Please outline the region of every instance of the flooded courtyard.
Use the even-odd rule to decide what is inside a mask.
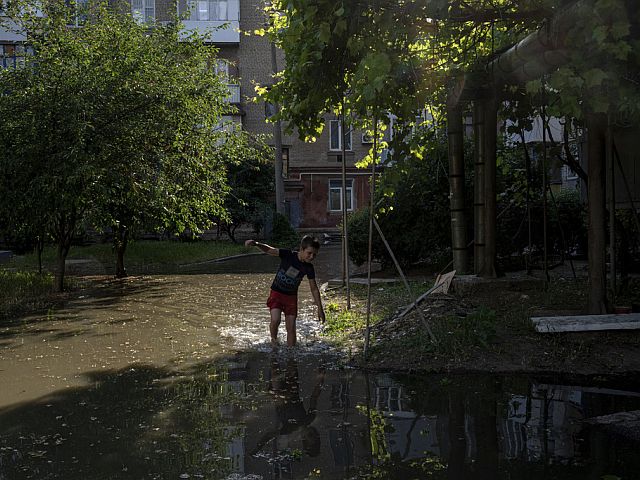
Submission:
[[[306,281],[300,289],[299,347],[272,349],[268,341],[268,312],[264,303],[277,261],[266,256],[253,256],[221,263],[195,266],[169,275],[148,275],[102,285],[81,293],[60,309],[22,319],[0,329],[0,479],[300,479],[310,478],[487,479],[640,479],[640,435],[625,423],[607,421],[627,412],[640,410],[640,387],[629,379],[469,375],[399,375],[365,372],[350,367],[344,358],[333,351],[322,336]],[[319,283],[337,275],[339,251],[331,246],[318,261]]]

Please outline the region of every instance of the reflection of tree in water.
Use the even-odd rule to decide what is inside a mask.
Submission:
[[[318,369],[315,385],[309,400],[309,407],[306,408],[300,394],[299,371],[296,359],[291,357],[281,364],[277,357],[273,357],[271,363],[271,377],[268,387],[275,400],[275,409],[277,416],[277,428],[265,433],[254,450],[254,455],[265,457],[273,466],[276,474],[289,471],[291,461],[304,455],[315,457],[320,453],[320,435],[318,431],[312,424],[316,417],[318,398],[322,390],[325,379],[325,373],[323,368]],[[265,448],[270,443],[270,448]]]
[[[191,377],[176,378],[172,371],[146,366],[136,366],[116,371],[95,373],[91,375],[92,387],[72,389],[0,412],[0,479],[48,479],[83,480],[97,478],[176,478],[183,474],[203,475],[213,471],[223,476],[232,470],[227,450],[228,441],[235,433],[228,423],[220,414],[220,406],[231,399],[225,390],[225,372],[211,366]]]

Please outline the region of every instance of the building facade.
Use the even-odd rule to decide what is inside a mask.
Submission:
[[[218,49],[219,60],[214,68],[226,79],[229,90],[228,102],[236,107],[223,118],[223,125],[239,125],[248,132],[267,135],[274,146],[274,124],[267,122],[267,109],[264,102],[255,100],[255,85],[271,85],[273,77],[272,47],[267,37],[256,35],[252,32],[263,28],[267,20],[261,4],[255,0],[178,0],[177,12],[184,15],[185,37],[189,31],[197,31],[205,36],[205,41]],[[283,170],[285,193],[285,212],[295,228],[319,231],[335,229],[342,219],[342,161],[346,162],[346,205],[349,212],[368,205],[369,185],[368,172],[355,168],[355,163],[365,157],[371,145],[367,136],[356,131],[345,134],[346,158],[342,158],[342,137],[338,117],[327,115],[325,129],[315,143],[304,142],[295,135],[282,134]],[[141,22],[162,22],[171,20],[176,6],[172,0],[130,0],[131,14]],[[14,67],[24,61],[26,35],[13,29],[0,28],[0,67]],[[282,69],[285,64],[284,55],[279,50],[276,54],[276,69]],[[85,0],[78,0],[78,6]]]

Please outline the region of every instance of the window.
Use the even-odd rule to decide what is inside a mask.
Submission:
[[[132,0],[131,4],[132,6],[132,14],[135,20],[141,23],[153,23],[155,20],[155,0]]]
[[[216,59],[214,66],[214,70],[216,74],[224,81],[222,82],[229,83],[229,62],[224,59]]]
[[[26,56],[34,53],[32,47],[26,47],[21,44],[0,44],[0,68],[15,68],[24,66]]]
[[[342,150],[341,135],[342,128],[341,127],[341,122],[338,120],[330,120],[330,150],[337,151]],[[344,135],[345,146],[345,150],[352,150],[352,132],[350,127]]]
[[[83,25],[87,22],[88,16],[88,0],[65,0],[65,3],[70,10],[71,10],[71,14],[69,18],[69,26],[74,27],[79,27]]]
[[[228,0],[196,0],[191,2],[191,11],[190,20],[197,21],[221,21],[228,20]]]
[[[329,179],[329,211],[342,211],[342,180],[337,180]],[[353,211],[353,179],[346,179],[346,207],[348,211]]]
[[[283,147],[282,150],[282,177],[284,178],[288,178],[289,176],[289,147]]]

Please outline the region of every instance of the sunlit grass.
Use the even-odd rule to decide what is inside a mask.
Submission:
[[[330,292],[325,307],[327,322],[323,332],[328,336],[339,341],[345,340],[350,334],[360,331],[366,327],[366,317],[367,285],[353,284],[350,289],[351,293],[351,310],[346,309],[345,289]],[[376,284],[372,286],[370,321],[370,325],[374,325],[384,318],[388,317],[400,308],[409,304],[414,299],[429,288],[430,284],[423,282],[410,282],[411,296],[407,293],[404,283],[392,283]]]
[[[33,272],[13,272],[0,270],[0,318],[5,318],[17,313],[29,310],[33,310],[47,306],[48,302],[47,300],[53,290],[53,275],[43,275]]]

